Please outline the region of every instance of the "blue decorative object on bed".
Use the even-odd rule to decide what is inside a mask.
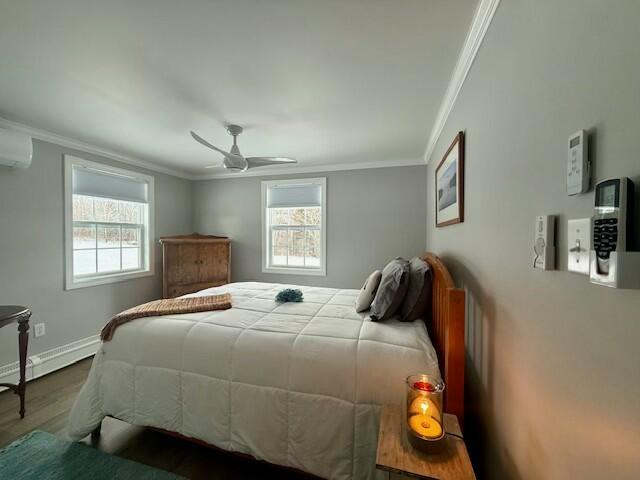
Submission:
[[[276,295],[275,300],[280,303],[289,302],[303,302],[303,294],[301,290],[297,289],[287,289],[282,290]]]

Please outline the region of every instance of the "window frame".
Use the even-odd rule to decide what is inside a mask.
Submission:
[[[154,223],[154,177],[137,172],[87,160],[70,155],[64,155],[64,246],[65,290],[69,290],[100,285],[120,282],[138,278],[153,276],[155,272]],[[118,175],[132,177],[147,183],[148,187],[148,199],[146,211],[146,221],[141,224],[140,247],[141,264],[147,264],[138,269],[106,273],[84,274],[74,277],[73,270],[73,196],[72,173],[75,166],[87,167]],[[115,227],[125,225],[125,222],[111,224]],[[105,222],[87,222],[92,224],[101,225]]]
[[[261,207],[262,231],[261,235],[262,251],[262,273],[271,273],[297,275],[326,276],[327,243],[326,239],[327,235],[327,224],[326,177],[319,177],[315,178],[302,178],[261,181],[262,196]],[[320,247],[321,252],[320,259],[320,268],[315,268],[303,266],[299,267],[293,266],[273,266],[272,261],[271,234],[272,230],[270,220],[269,209],[267,205],[267,195],[269,188],[284,185],[307,185],[310,184],[319,185],[321,188],[321,198]],[[304,226],[300,227],[304,230]]]

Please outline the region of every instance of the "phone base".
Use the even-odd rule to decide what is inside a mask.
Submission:
[[[611,252],[610,257],[607,261],[603,262],[597,256],[595,250],[590,250],[590,281],[595,284],[612,288],[627,289],[640,289],[640,252]]]

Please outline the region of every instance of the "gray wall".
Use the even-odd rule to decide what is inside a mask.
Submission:
[[[327,277],[261,273],[261,181],[272,177],[253,177],[195,182],[194,204],[195,208],[194,227],[201,233],[227,235],[232,238],[232,281],[254,280],[271,282],[358,288],[372,270],[383,267],[387,261],[399,255],[407,257],[422,253],[425,243],[426,187],[425,182],[426,166],[390,168],[295,175],[286,178],[327,177]]]
[[[565,193],[566,144],[569,135],[580,128],[591,129],[596,179],[629,175],[640,186],[640,155],[638,151],[638,130],[640,126],[640,63],[638,59],[640,3],[633,1],[566,0],[502,1],[428,167],[427,185],[433,181],[433,169],[458,130],[466,130],[466,218],[464,224],[435,229],[433,195],[429,194],[427,246],[442,255],[469,294],[467,333],[468,368],[467,375],[467,435],[481,479],[633,479],[640,475],[640,291],[612,290],[590,284],[587,278],[567,272],[566,219],[592,216],[593,192],[570,198]],[[531,269],[535,215],[559,214],[558,245],[559,271],[547,272]]]
[[[68,291],[64,291],[63,208],[63,155],[69,153],[90,160],[142,171],[155,177],[155,237],[192,232],[192,189],[189,181],[147,171],[48,143],[34,140],[34,153],[32,165],[27,170],[0,168],[0,304],[21,304],[29,306],[33,310],[32,324],[42,322],[46,323],[46,335],[37,339],[30,335],[30,355],[97,334],[109,317],[126,308],[161,296],[161,250],[156,246],[156,276]],[[17,360],[17,332],[12,326],[0,329],[0,366]]]

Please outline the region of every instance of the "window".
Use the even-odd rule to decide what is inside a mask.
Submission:
[[[65,155],[65,244],[66,288],[70,289],[119,281],[153,274],[152,221],[153,177],[96,163]]]
[[[262,181],[263,236],[263,272],[276,273],[317,275],[326,275],[326,178],[314,178],[304,179],[269,181]]]

